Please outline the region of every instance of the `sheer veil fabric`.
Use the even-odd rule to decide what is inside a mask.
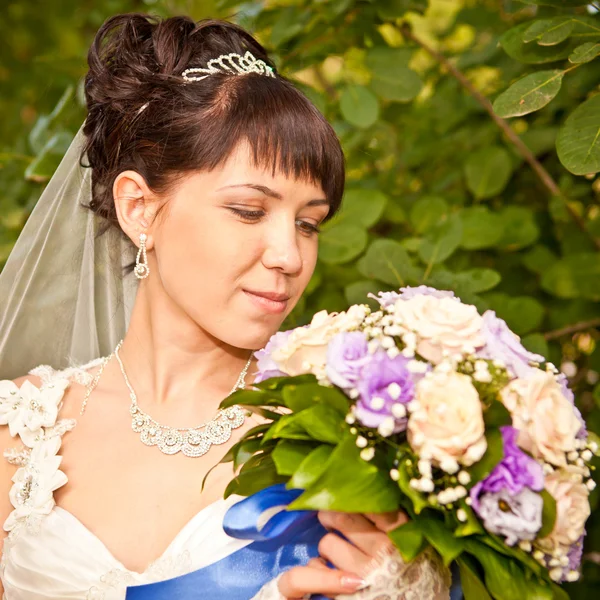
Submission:
[[[81,166],[79,160],[85,140],[82,125],[59,166],[41,196],[16,243],[0,276],[0,379],[12,379],[25,374],[36,365],[48,364],[58,369],[79,365],[110,353],[125,333],[137,291],[137,280],[132,273],[124,275],[124,267],[134,261],[137,248],[114,226],[98,238],[100,218],[84,206],[91,201],[91,169]]]

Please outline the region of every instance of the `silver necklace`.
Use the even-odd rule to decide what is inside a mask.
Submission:
[[[132,419],[132,429],[139,434],[142,442],[149,446],[157,446],[163,454],[172,455],[180,452],[189,457],[198,457],[207,453],[213,444],[223,444],[229,440],[233,429],[240,427],[245,422],[246,412],[237,405],[224,409],[220,409],[214,418],[195,427],[187,428],[177,428],[161,425],[138,406],[136,394],[129,381],[119,354],[119,350],[123,342],[121,339],[114,352],[129,391],[131,400],[130,411]],[[239,388],[244,388],[246,374],[252,359],[251,355],[228,396]]]

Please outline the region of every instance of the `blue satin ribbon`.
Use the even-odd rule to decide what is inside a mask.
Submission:
[[[305,565],[310,559],[318,556],[318,542],[327,532],[318,520],[316,511],[288,511],[284,508],[301,494],[303,490],[287,490],[283,483],[265,489],[231,506],[224,517],[223,528],[230,537],[254,540],[251,544],[212,564],[188,574],[160,582],[127,588],[125,600],[249,600],[267,583],[291,567]],[[313,595],[312,600],[328,600],[323,596]]]
[[[267,583],[285,571],[295,566],[306,565],[309,560],[318,556],[318,543],[327,532],[318,520],[316,511],[289,511],[284,508],[301,494],[303,490],[287,490],[283,483],[265,489],[231,506],[226,513],[223,522],[223,528],[228,535],[235,538],[254,540],[249,545],[210,565],[185,575],[159,582],[127,588],[126,600],[249,600]],[[462,591],[455,570],[450,600],[462,599]],[[312,595],[311,600],[329,600],[322,595]]]

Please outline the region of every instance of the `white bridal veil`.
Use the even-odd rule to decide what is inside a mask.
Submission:
[[[85,140],[82,125],[55,173],[39,199],[0,275],[0,379],[16,378],[39,364],[48,364],[56,368],[64,368],[110,354],[125,333],[137,289],[137,280],[132,273],[124,275],[123,267],[134,261],[136,248],[114,227],[99,237],[100,218],[84,207],[91,199],[91,168],[80,167],[79,158]]]

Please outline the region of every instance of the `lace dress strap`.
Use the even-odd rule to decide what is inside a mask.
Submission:
[[[40,365],[29,372],[41,380],[39,387],[27,379],[19,386],[11,380],[0,381],[0,425],[7,425],[11,436],[20,438],[22,447],[5,449],[3,455],[10,463],[19,467],[12,479],[13,483],[9,496],[14,509],[3,524],[4,530],[9,532],[9,540],[13,541],[18,531],[23,527],[36,529],[43,517],[51,512],[55,505],[53,492],[67,482],[67,477],[59,468],[62,458],[58,453],[62,443],[62,436],[76,425],[75,419],[60,419],[59,415],[65,392],[73,380],[83,385],[88,385],[92,377],[87,371],[101,362],[102,357],[85,365],[56,370],[47,365]]]

